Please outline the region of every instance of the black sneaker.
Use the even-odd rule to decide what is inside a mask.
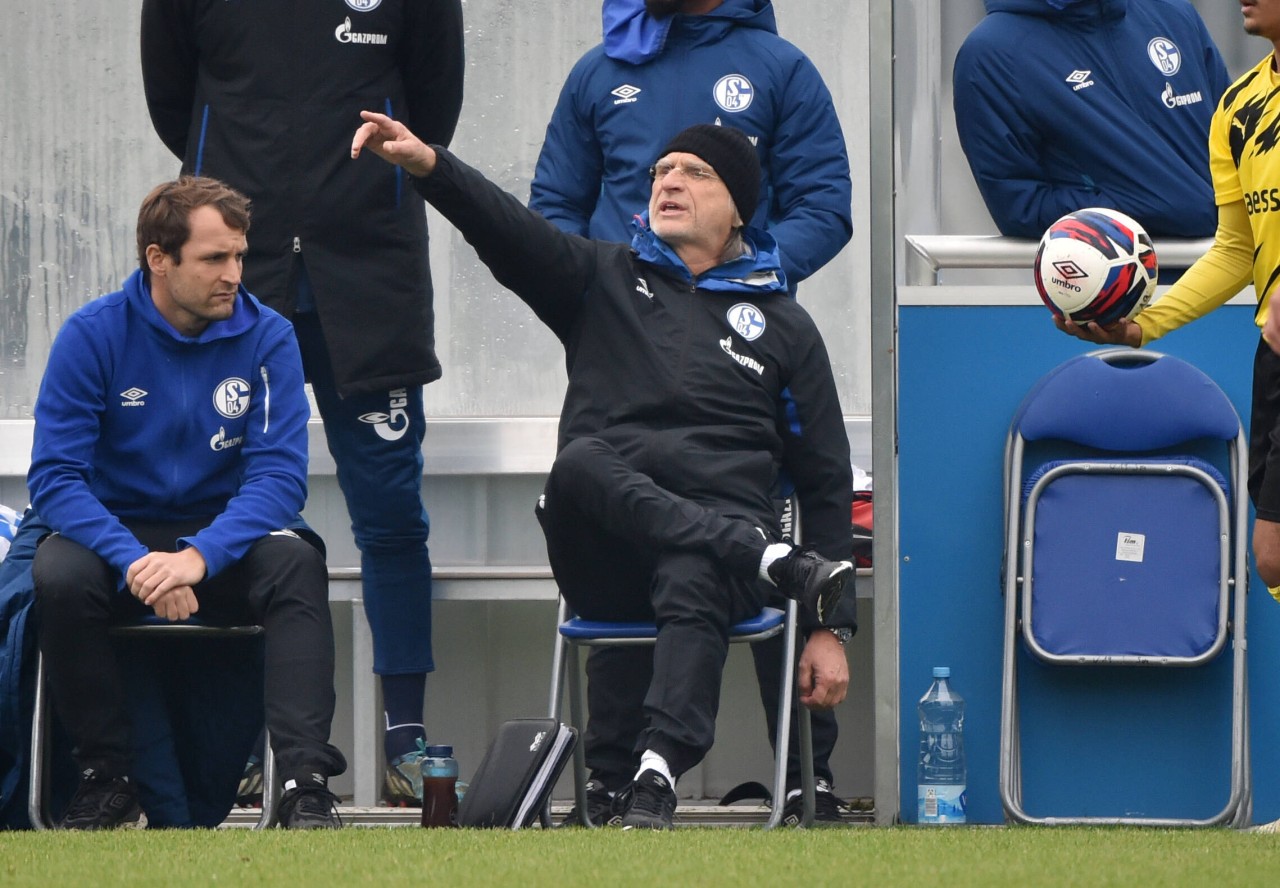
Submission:
[[[142,828],[146,826],[147,820],[138,801],[135,787],[126,777],[108,778],[96,775],[91,768],[83,772],[80,784],[57,828],[67,830],[86,830],[91,831],[124,828]]]
[[[845,823],[845,814],[850,812],[849,806],[835,795],[831,785],[825,778],[817,778],[815,788],[815,811],[814,826],[840,824]],[[787,826],[799,826],[803,817],[803,797],[800,791],[788,792],[788,797],[783,809],[781,824]]]
[[[630,784],[626,789],[612,794],[601,781],[593,779],[586,784],[587,812],[592,826],[603,827],[615,827],[621,825],[623,813],[630,799]],[[558,827],[581,827],[585,825],[576,804],[560,823]]]
[[[806,615],[816,619],[817,624],[824,624],[840,602],[847,582],[854,574],[853,564],[848,561],[829,561],[810,549],[799,547],[772,562],[766,570],[770,578],[783,594],[797,601]]]
[[[630,801],[622,818],[621,823],[624,830],[637,829],[672,829],[674,813],[678,801],[668,779],[655,770],[646,768],[634,781],[631,788]]]
[[[287,829],[342,829],[342,821],[336,809],[338,798],[324,786],[310,783],[288,789],[281,798],[279,819],[281,827]]]

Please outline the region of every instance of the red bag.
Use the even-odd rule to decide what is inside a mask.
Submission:
[[[851,524],[853,547],[856,567],[872,567],[873,525],[873,502],[871,490],[853,491]]]

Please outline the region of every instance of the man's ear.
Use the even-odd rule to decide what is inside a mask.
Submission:
[[[163,275],[165,272],[165,261],[169,255],[157,244],[154,243],[147,246],[145,253],[148,268],[152,275],[158,274]]]

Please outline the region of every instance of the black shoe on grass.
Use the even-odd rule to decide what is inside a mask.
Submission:
[[[673,819],[677,801],[675,793],[666,777],[652,769],[645,769],[632,784],[630,802],[621,821],[624,830],[639,829],[650,829],[665,830],[673,828]]]
[[[280,827],[287,829],[342,829],[342,821],[336,809],[338,798],[324,786],[313,784],[306,784],[288,789],[280,800]]]
[[[65,830],[79,830],[92,831],[125,828],[142,828],[146,826],[147,820],[138,801],[135,786],[125,777],[112,778],[99,776],[90,768],[83,772],[80,784],[57,828]]]
[[[597,827],[615,827],[621,825],[623,813],[630,799],[630,786],[620,792],[610,793],[601,781],[592,779],[586,784],[587,810],[591,825]],[[581,827],[585,825],[576,804],[557,827]]]
[[[849,806],[836,796],[830,783],[823,778],[817,778],[815,788],[815,807],[814,826],[820,826],[841,824],[845,823],[845,814],[850,811]],[[781,824],[788,826],[799,826],[803,818],[803,795],[799,792],[789,794],[783,809]]]

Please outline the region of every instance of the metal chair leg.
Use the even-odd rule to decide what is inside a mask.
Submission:
[[[48,806],[46,779],[45,745],[48,728],[47,716],[49,707],[44,679],[44,663],[42,653],[37,652],[34,704],[29,761],[28,815],[33,828],[37,830],[51,829],[53,825],[46,817]]]

